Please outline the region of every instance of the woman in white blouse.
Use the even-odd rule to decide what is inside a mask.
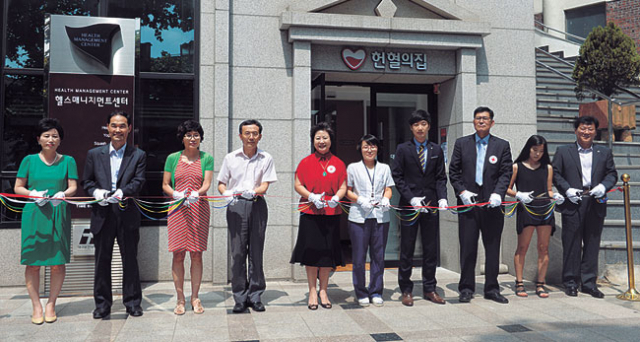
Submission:
[[[347,169],[347,198],[354,202],[349,213],[349,231],[352,247],[353,273],[353,281],[356,297],[360,305],[367,306],[370,302],[377,306],[383,306],[382,293],[383,289],[384,257],[390,221],[389,208],[392,191],[391,187],[395,185],[388,165],[377,161],[380,142],[375,136],[368,134],[360,139],[357,148],[362,154],[362,161],[350,164]],[[370,277],[369,288],[366,287],[365,272],[366,252],[369,247],[370,253]]]

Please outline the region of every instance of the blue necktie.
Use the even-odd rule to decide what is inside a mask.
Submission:
[[[426,161],[424,147],[425,146],[421,145],[419,147],[419,152],[418,154],[420,163],[424,172],[425,168],[426,170]]]
[[[482,186],[483,182],[483,169],[486,152],[486,142],[481,140],[476,143],[477,147],[476,173],[475,180],[478,185]]]

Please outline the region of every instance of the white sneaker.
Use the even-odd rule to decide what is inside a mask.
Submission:
[[[369,306],[370,303],[369,298],[360,298],[362,299],[358,299],[358,304],[361,306],[365,306],[363,307]]]
[[[373,296],[371,300],[374,306],[379,306],[377,307],[383,306],[384,301],[383,301],[382,297],[378,296],[375,296],[374,298]]]

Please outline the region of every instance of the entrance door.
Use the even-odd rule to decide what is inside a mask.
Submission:
[[[364,134],[373,134],[381,140],[382,148],[378,156],[379,160],[387,164],[391,164],[397,145],[412,138],[408,123],[411,113],[416,109],[426,109],[433,115],[429,139],[437,142],[437,98],[433,91],[433,85],[401,84],[377,84],[325,82],[324,74],[320,74],[314,80],[312,86],[312,125],[323,120],[329,122],[336,133],[336,141],[332,142],[332,152],[347,165],[361,160],[361,155],[356,149],[357,143]],[[398,215],[391,215],[391,222],[385,256],[385,267],[397,267],[399,259],[400,235]],[[342,215],[341,226],[341,239],[345,260],[350,264],[351,256],[351,249],[347,225],[347,215]],[[395,190],[391,203],[398,204],[400,195]],[[421,248],[418,244],[415,256],[417,262],[421,257]]]

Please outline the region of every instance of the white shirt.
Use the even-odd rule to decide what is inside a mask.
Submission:
[[[226,155],[223,161],[218,177],[218,181],[226,184],[226,188],[235,192],[240,192],[244,190],[252,190],[259,186],[262,182],[276,182],[277,178],[273,160],[270,154],[262,150],[258,149],[256,154],[250,158],[244,153],[242,147]]]
[[[352,191],[359,196],[363,196],[366,198],[370,198],[372,203],[380,202],[384,194],[385,188],[395,186],[395,184],[391,175],[390,167],[386,164],[378,162],[373,170],[368,170],[361,160],[360,162],[351,163],[347,168],[347,186],[353,188]],[[389,212],[384,212],[379,208],[375,208],[369,212],[365,212],[357,203],[353,203],[349,212],[349,221],[360,223],[364,223],[365,219],[376,218],[378,223],[385,223],[390,221],[390,217]]]
[[[591,186],[591,176],[593,156],[593,145],[586,149],[582,148],[578,143],[578,151],[580,159],[581,164],[582,176],[582,181],[583,187],[590,188]]]
[[[127,144],[126,143],[117,151],[110,142],[109,147],[110,164],[111,176],[111,191],[114,191],[118,188],[116,188],[119,171]]]

